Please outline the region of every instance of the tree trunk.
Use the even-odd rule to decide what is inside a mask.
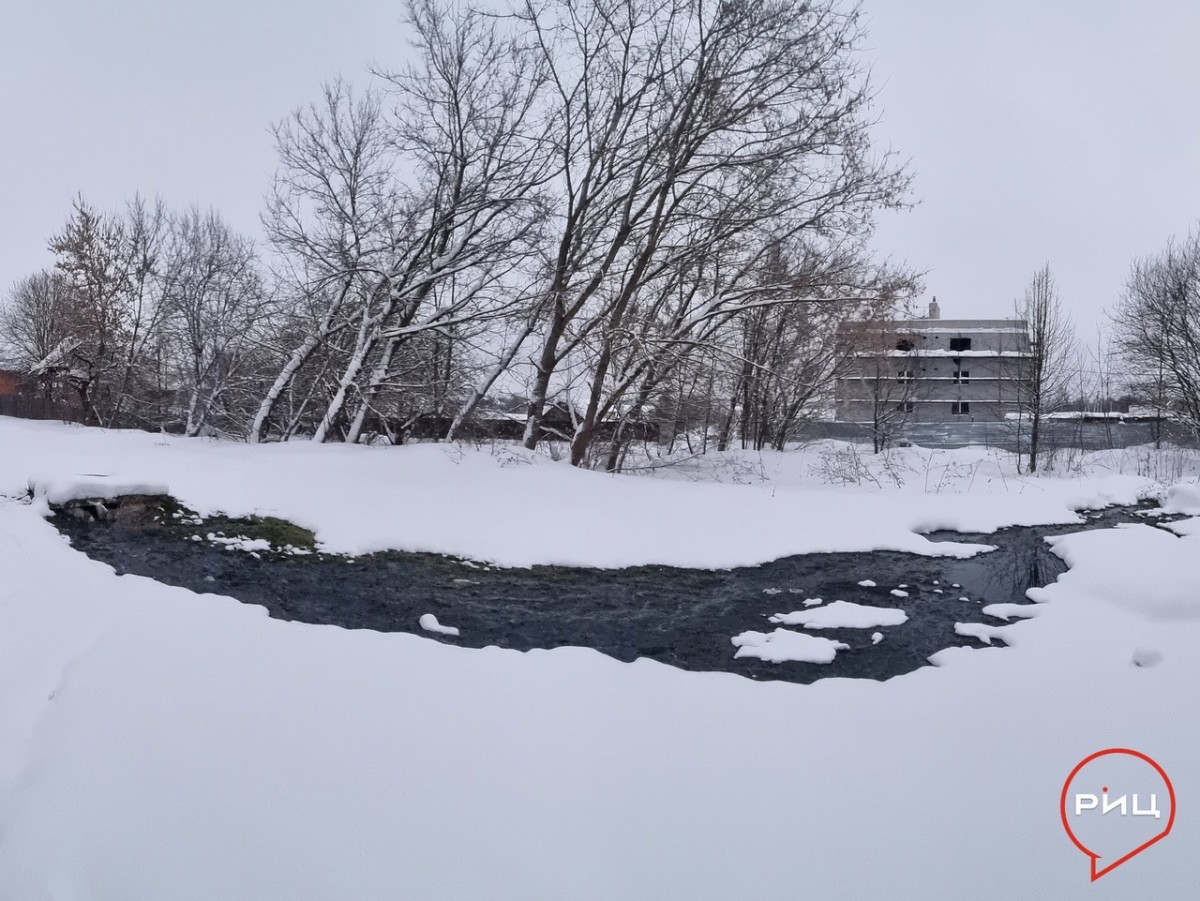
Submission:
[[[1028,470],[1031,474],[1037,472],[1039,451],[1040,433],[1040,414],[1035,410],[1032,414],[1031,418],[1030,435],[1029,458],[1029,465]]]
[[[558,362],[557,355],[558,345],[565,331],[566,323],[559,304],[539,358],[536,375],[528,407],[527,420],[523,440],[524,446],[530,450],[536,449],[540,436],[541,426],[549,391],[549,384],[554,370]]]
[[[379,386],[386,377],[396,349],[399,345],[399,339],[393,338],[388,341],[371,375],[370,380],[364,391],[360,392],[360,401],[356,412],[346,436],[346,443],[354,444],[358,442],[365,424],[366,417],[370,409],[372,399],[377,392]]]
[[[260,404],[247,436],[248,443],[259,443],[264,440],[267,422],[274,410],[279,398],[290,384],[298,371],[309,359],[320,343],[320,338],[316,335],[309,335],[292,353],[287,363],[277,376]]]
[[[457,413],[447,431],[444,440],[449,441],[454,440],[462,426],[474,413],[480,403],[500,376],[507,372],[514,358],[532,331],[536,322],[536,316],[531,316],[526,322],[519,336],[502,354],[480,383],[473,388],[466,401]]]
[[[327,440],[331,426],[341,414],[345,406],[350,389],[354,386],[369,354],[379,337],[379,328],[371,323],[371,318],[365,313],[356,343],[355,349],[338,383],[338,387],[329,403],[311,440],[320,444]]]

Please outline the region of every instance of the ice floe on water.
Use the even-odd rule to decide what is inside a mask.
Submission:
[[[840,600],[835,600],[829,604],[816,609],[774,614],[769,618],[770,622],[788,625],[802,625],[809,629],[836,628],[869,628],[899,625],[907,621],[908,617],[905,611],[897,608],[868,606]]]
[[[1006,640],[1006,634],[1002,630],[1006,627],[1000,627],[979,623],[955,623],[954,629],[956,634],[963,636],[976,638],[986,644],[991,644],[993,639]]]
[[[459,628],[442,625],[434,614],[430,613],[425,613],[419,619],[419,624],[422,629],[431,632],[451,636],[459,636],[460,632]]]
[[[1035,604],[1003,603],[994,603],[983,607],[980,612],[1006,621],[1012,618],[1030,618],[1038,615],[1042,608]]]
[[[771,663],[800,662],[827,664],[834,660],[839,650],[848,650],[850,645],[830,639],[779,628],[770,633],[748,631],[732,638],[732,643],[739,648],[734,656],[739,658],[754,657]]]
[[[238,550],[247,552],[264,551],[272,551],[272,544],[266,539],[262,538],[254,539],[244,536],[228,537],[210,532],[205,536],[210,543],[222,546],[227,550]]]

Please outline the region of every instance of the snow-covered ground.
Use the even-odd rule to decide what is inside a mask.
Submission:
[[[386,547],[442,551],[514,566],[551,562],[612,566],[654,562],[722,568],[807,551],[886,549],[967,555],[977,548],[928,543],[916,531],[943,527],[985,532],[1009,523],[1073,522],[1075,506],[1130,502],[1167,488],[1147,478],[1149,455],[1090,455],[1065,477],[1017,478],[1009,458],[979,450],[897,452],[885,462],[831,443],[784,454],[725,454],[639,477],[587,473],[514,449],[245,446],[0,419],[0,899],[191,899],[840,899],[1195,898],[1200,881],[1192,862],[1200,837],[1200,725],[1193,709],[1200,672],[1200,531],[1192,519],[1167,531],[1148,524],[1058,538],[1053,546],[1073,567],[1058,583],[1032,593],[1039,613],[994,629],[1012,647],[942,651],[934,666],[883,683],[829,678],[808,686],[683,671],[645,660],[626,665],[583,648],[526,653],[459,648],[432,638],[271,621],[262,609],[122,575],[75,552],[42,517],[46,499],[162,486],[199,512],[274,514],[313,529],[326,549],[352,553]],[[1058,797],[1069,771],[1088,754],[1119,745],[1152,755],[1172,777],[1180,813],[1171,836],[1097,882],[1059,823]],[[1199,515],[1196,460],[1184,454],[1164,465],[1186,483],[1170,496],[1171,508]]]

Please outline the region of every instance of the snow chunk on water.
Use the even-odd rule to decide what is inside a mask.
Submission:
[[[876,631],[871,635],[872,644],[876,645],[882,641],[884,636],[883,633]]]
[[[817,609],[798,611],[785,614],[775,614],[769,618],[770,622],[788,625],[803,625],[809,629],[836,628],[869,628],[898,625],[906,622],[908,618],[905,611],[896,608],[874,607],[838,600]]]
[[[909,593],[900,589],[892,589],[890,592],[891,595],[902,598],[908,597]]]
[[[748,631],[732,638],[732,643],[739,648],[734,658],[753,657],[769,662],[778,663],[789,661],[825,664],[831,663],[839,650],[849,649],[849,645],[834,640],[783,629],[777,629],[770,633]]]
[[[860,586],[865,587],[876,587],[877,583],[870,579],[865,579],[856,583]]]
[[[271,545],[267,539],[251,539],[245,536],[237,536],[232,538],[212,533],[208,533],[206,537],[212,543],[224,546],[226,550],[239,550],[248,552],[263,551],[271,551]]]
[[[431,613],[426,613],[419,618],[419,624],[421,628],[427,631],[450,636],[459,636],[460,632],[459,628],[445,626],[440,624],[436,616]]]
[[[955,623],[955,631],[957,635],[976,638],[986,644],[991,644],[993,638],[999,638],[1003,640],[1006,636],[1000,630],[1004,627],[998,627],[980,623]]]
[[[803,601],[804,606],[809,607],[819,605],[823,603],[823,599],[820,597],[816,597],[814,598],[808,598]]]
[[[1031,618],[1043,611],[1039,605],[1033,604],[999,603],[988,605],[982,608],[982,613],[1007,621],[1012,617],[1025,618]]]

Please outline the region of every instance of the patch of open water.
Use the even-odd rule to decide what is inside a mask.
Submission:
[[[888,552],[799,554],[754,567],[709,571],[650,565],[613,570],[550,566],[519,569],[498,568],[439,555],[393,551],[352,558],[322,554],[248,553],[206,537],[261,536],[262,522],[216,518],[202,521],[166,498],[128,498],[105,502],[73,502],[51,519],[76,549],[122,573],[133,573],[202,593],[214,592],[266,607],[273,618],[389,632],[410,632],[469,647],[497,646],[518,649],[588,646],[625,662],[644,656],[687,670],[732,672],[751,678],[809,682],[833,676],[885,679],[927,665],[929,656],[952,645],[982,646],[978,639],[955,633],[955,622],[1004,624],[980,610],[992,602],[1026,603],[1025,590],[1053,582],[1066,568],[1044,541],[1045,536],[1142,520],[1149,504],[1087,513],[1085,524],[1010,528],[986,535],[941,532],[928,536],[934,540],[993,544],[997,550],[966,559]],[[772,632],[769,615],[805,609],[804,599],[818,598],[906,610],[908,622],[876,628],[795,629],[846,643],[832,663],[770,662],[736,656],[731,638],[748,630]],[[457,637],[424,633],[417,621],[427,612],[461,632]],[[907,598],[889,593],[903,584]]]

